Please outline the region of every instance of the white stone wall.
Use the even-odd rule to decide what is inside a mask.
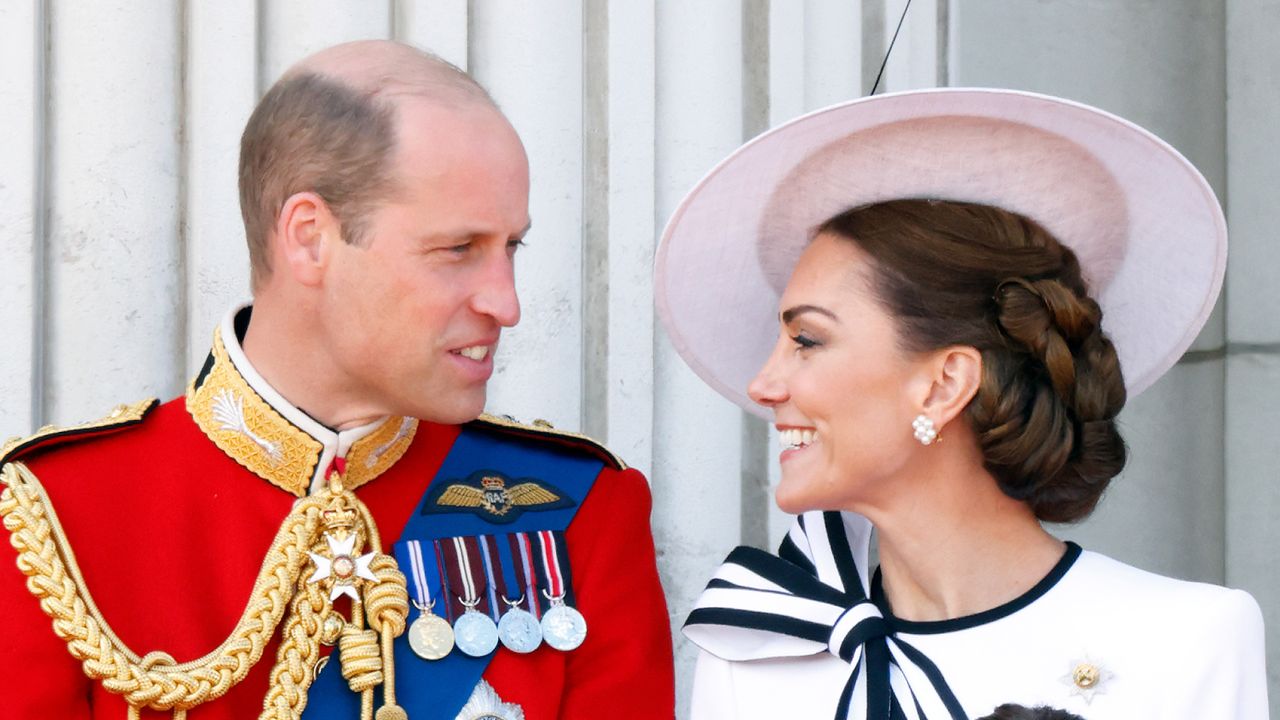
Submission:
[[[285,67],[308,52],[351,38],[394,37],[426,46],[474,73],[491,91],[523,136],[532,162],[534,229],[517,271],[525,320],[505,337],[491,396],[492,409],[596,434],[651,477],[655,494],[654,526],[675,629],[714,565],[737,542],[772,546],[788,523],[769,501],[776,475],[770,431],[703,387],[680,361],[653,320],[650,266],[656,235],[683,193],[732,148],[773,124],[869,90],[905,0],[469,0],[137,0],[127,3],[21,0],[0,4],[0,332],[0,437],[99,415],[120,401],[177,394],[206,352],[211,329],[229,304],[247,295],[247,260],[236,202],[235,167],[239,133],[257,97]],[[1273,706],[1280,711],[1280,581],[1271,550],[1280,545],[1280,445],[1273,438],[1280,413],[1280,299],[1272,281],[1280,267],[1280,136],[1280,0],[915,0],[881,84],[884,89],[969,84],[1042,90],[1100,105],[1156,130],[1198,164],[1226,203],[1233,235],[1226,298],[1188,358],[1123,415],[1134,460],[1093,519],[1061,534],[1158,572],[1246,587],[1261,601],[1270,626]],[[692,652],[677,636],[680,708],[688,691]]]
[[[1280,82],[1280,0],[1226,0],[1226,203],[1232,236],[1226,292],[1226,410],[1224,428],[1226,582],[1248,589],[1260,600],[1268,627],[1271,716],[1280,718],[1280,568],[1273,549],[1280,547],[1280,447],[1274,431],[1280,419],[1280,293],[1275,282],[1280,262]]]

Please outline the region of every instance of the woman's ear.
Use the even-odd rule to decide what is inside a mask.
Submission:
[[[923,412],[931,418],[940,430],[962,412],[977,393],[982,381],[983,365],[981,353],[971,346],[956,345],[944,348],[934,352],[932,358],[926,364],[932,376],[932,382],[923,405]]]

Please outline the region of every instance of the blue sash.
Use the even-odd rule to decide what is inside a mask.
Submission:
[[[431,541],[443,538],[566,529],[603,467],[602,461],[547,442],[529,440],[473,426],[465,425],[394,546],[395,557],[405,573],[410,566],[405,544],[414,539],[429,547]],[[394,648],[397,701],[413,720],[454,720],[471,695],[493,656],[473,658],[456,649],[444,659],[429,662],[416,656],[409,647],[406,633],[395,639]],[[549,505],[547,510],[527,509],[513,519],[488,519],[478,512],[444,512],[433,502],[449,484],[462,483],[481,470],[513,478],[542,480],[573,502]],[[360,716],[360,696],[352,692],[341,675],[337,647],[313,684],[302,720],[352,720]],[[431,597],[440,597],[438,564],[434,553],[422,553]],[[407,622],[412,623],[421,613],[412,607]]]

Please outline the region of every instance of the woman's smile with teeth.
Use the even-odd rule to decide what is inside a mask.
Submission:
[[[816,437],[816,431],[811,429],[791,428],[779,429],[779,440],[783,449],[795,449],[805,447],[813,443]]]
[[[455,352],[469,359],[477,361],[483,361],[487,356],[489,352],[489,347],[485,345],[478,345],[463,348]]]

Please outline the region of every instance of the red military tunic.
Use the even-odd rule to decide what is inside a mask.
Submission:
[[[246,362],[230,321],[223,324],[209,365],[193,386],[216,384],[214,413],[191,392],[119,427],[53,437],[16,451],[10,459],[25,463],[45,487],[95,603],[120,640],[140,656],[161,649],[180,663],[211,653],[230,634],[241,616],[268,547],[295,500],[312,488],[333,456],[371,458],[360,467],[372,468],[350,483],[375,518],[387,553],[460,432],[458,427],[392,418],[340,434],[319,425],[274,393]],[[642,474],[606,463],[565,534],[577,606],[591,625],[583,646],[567,654],[544,647],[524,656],[500,647],[483,676],[505,703],[519,704],[528,720],[559,718],[670,718],[674,707],[672,656],[667,612],[658,577],[649,522],[650,493]],[[6,621],[0,657],[4,689],[0,702],[0,718],[125,719],[125,701],[87,678],[27,588],[11,548],[0,550],[0,614]],[[250,674],[222,697],[189,710],[191,720],[243,720],[259,716],[279,633]],[[230,386],[250,432],[225,431],[234,402],[216,402]],[[280,460],[285,472],[263,472],[262,455]],[[168,717],[170,713],[144,711],[142,717]],[[578,442],[547,434],[547,442]],[[303,433],[292,440],[275,432]],[[582,443],[583,452],[600,452]]]

